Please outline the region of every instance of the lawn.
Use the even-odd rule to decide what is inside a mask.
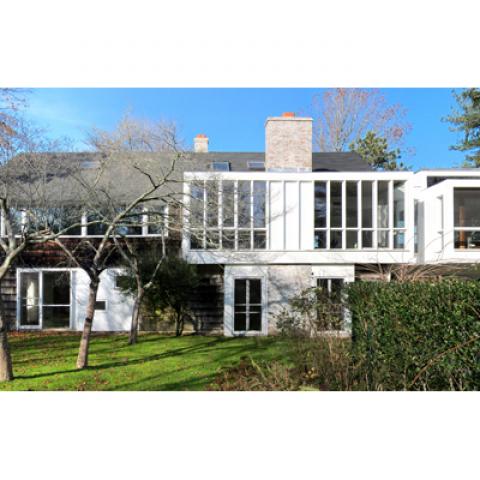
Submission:
[[[278,337],[266,337],[234,338],[197,336],[167,337],[156,334],[141,334],[137,345],[127,346],[127,335],[95,335],[92,339],[90,349],[89,368],[80,372],[75,369],[75,364],[80,335],[75,333],[58,335],[39,333],[19,333],[10,335],[10,341],[14,367],[15,381],[0,384],[0,390],[205,390],[215,377],[221,367],[237,365],[242,357],[249,357],[260,360],[286,359],[287,343]]]

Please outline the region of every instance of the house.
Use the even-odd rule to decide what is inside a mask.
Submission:
[[[418,172],[398,171],[374,171],[359,155],[349,152],[317,153],[312,151],[312,119],[286,113],[281,116],[268,118],[265,125],[266,152],[209,152],[207,136],[197,135],[189,169],[182,172],[182,184],[185,207],[177,219],[183,227],[180,237],[171,236],[170,242],[188,262],[197,265],[202,282],[191,303],[201,332],[230,335],[266,335],[276,331],[275,316],[294,294],[310,286],[320,286],[328,292],[336,292],[344,283],[386,277],[392,266],[411,265],[444,266],[444,272],[461,270],[465,275],[476,277],[475,265],[480,259],[480,171],[473,169],[424,170]],[[41,258],[27,266],[18,263],[2,287],[2,293],[10,308],[13,323],[20,329],[82,328],[88,287],[88,276],[79,269],[53,267]],[[94,324],[96,331],[121,331],[129,328],[133,300],[122,295],[117,285],[123,270],[113,266],[102,274]],[[154,243],[160,234],[146,224],[131,235]],[[76,234],[81,237],[96,235],[83,226]],[[118,178],[120,184],[129,180]]]

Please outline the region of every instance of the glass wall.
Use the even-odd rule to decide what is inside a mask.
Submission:
[[[190,249],[257,250],[262,250],[266,248],[267,237],[266,232],[266,181],[241,180],[237,181],[219,181],[208,180],[200,182],[192,183],[190,198]]]
[[[480,249],[480,189],[476,188],[454,188],[454,226],[455,232],[454,245],[456,249]]]
[[[315,182],[314,225],[314,249],[320,249],[405,249],[405,181],[350,181],[325,181]]]

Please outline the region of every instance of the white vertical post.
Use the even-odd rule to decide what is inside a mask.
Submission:
[[[325,197],[326,203],[326,249],[330,249],[330,180],[327,180],[326,183],[326,199]]]
[[[341,185],[342,213],[341,211],[342,240],[342,249],[346,249],[346,182],[347,181],[343,180]]]
[[[393,180],[388,181],[388,225],[389,229],[388,234],[388,248],[393,250],[393,229],[394,221],[393,223],[394,205],[394,195]]]
[[[374,249],[378,249],[378,224],[377,220],[378,206],[378,181],[374,180],[372,184],[372,208],[373,220],[372,225],[373,229],[372,238],[372,246]]]

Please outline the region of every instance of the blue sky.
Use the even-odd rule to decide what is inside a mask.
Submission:
[[[29,114],[32,119],[48,129],[52,136],[66,136],[72,139],[77,149],[82,149],[85,132],[92,126],[108,129],[112,128],[125,111],[130,110],[136,115],[156,119],[160,118],[177,121],[182,136],[188,143],[198,133],[206,133],[210,140],[210,151],[264,151],[264,122],[266,117],[278,115],[285,111],[293,111],[299,114],[308,111],[313,96],[323,89],[249,89],[245,88],[237,89],[74,89],[64,88],[60,89],[33,89],[29,95]],[[382,89],[390,103],[401,103],[407,110],[407,118],[413,127],[406,140],[406,145],[414,149],[415,153],[412,157],[405,157],[406,163],[414,168],[443,168],[460,165],[464,157],[462,153],[449,150],[449,146],[456,142],[457,137],[440,118],[448,115],[455,102],[450,89]]]

